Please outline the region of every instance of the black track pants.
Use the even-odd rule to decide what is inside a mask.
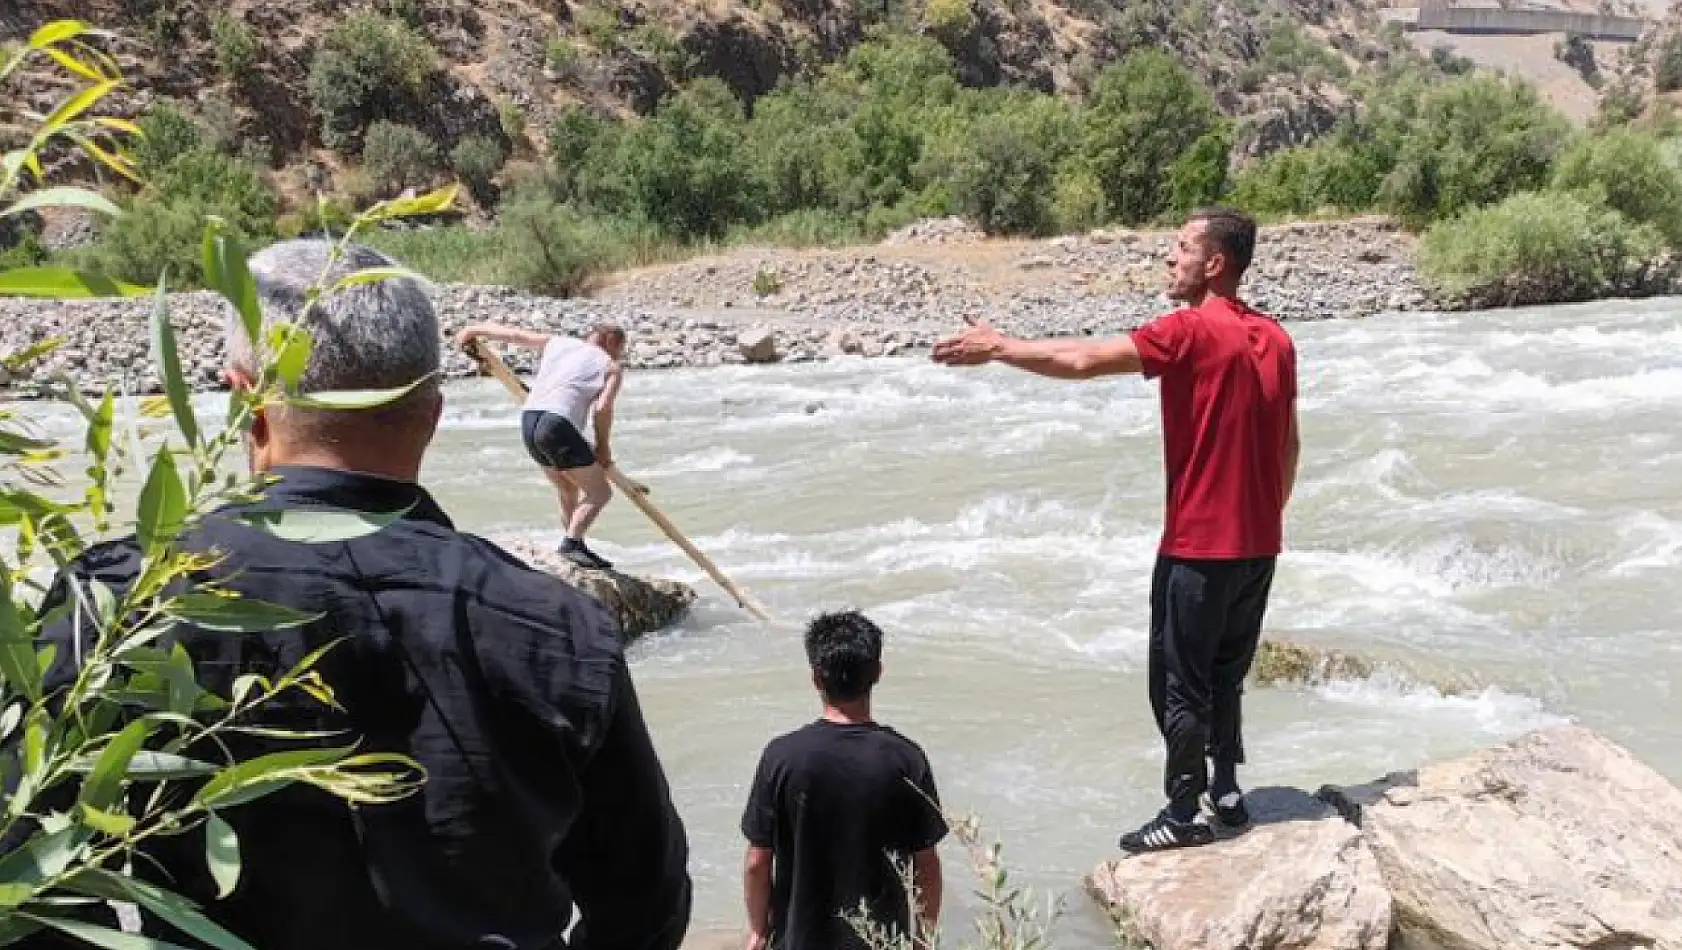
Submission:
[[[1205,756],[1221,762],[1244,762],[1240,706],[1243,685],[1257,648],[1275,566],[1274,557],[1234,560],[1193,560],[1159,557],[1153,574],[1149,652],[1150,697],[1156,719],[1166,743],[1165,793],[1173,801],[1195,800],[1209,785]]]

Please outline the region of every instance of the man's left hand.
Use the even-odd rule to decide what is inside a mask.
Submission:
[[[966,318],[969,323],[967,328],[955,336],[937,343],[934,347],[931,356],[934,361],[946,365],[960,366],[985,364],[995,358],[1006,337],[984,321]]]

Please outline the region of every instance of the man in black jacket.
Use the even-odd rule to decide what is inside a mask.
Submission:
[[[176,890],[199,901],[216,921],[263,950],[463,950],[467,948],[675,950],[686,931],[691,899],[686,837],[638,704],[615,623],[601,606],[556,578],[534,571],[482,539],[458,531],[416,479],[442,409],[439,322],[421,285],[401,279],[354,287],[323,299],[307,318],[315,342],[301,385],[305,391],[390,388],[429,379],[402,399],[379,409],[329,412],[273,407],[263,410],[247,438],[253,470],[279,478],[259,501],[210,515],[184,539],[187,549],[222,553],[211,574],[244,595],[323,615],[305,626],[246,636],[179,628],[204,687],[225,696],[244,673],[278,677],[319,646],[342,639],[317,666],[342,709],[291,692],[259,709],[260,724],[292,730],[343,731],[335,746],[357,738],[361,751],[406,753],[428,769],[424,789],[397,804],[353,808],[310,786],[296,785],[225,814],[240,839],[243,873],[232,895],[217,901],[196,834],[167,839],[148,851]],[[295,317],[328,259],[328,243],[298,240],[271,247],[250,261],[266,320]],[[330,508],[404,515],[379,532],[343,542],[309,544],[280,540],[237,517],[251,510]],[[68,584],[97,579],[118,589],[134,582],[141,557],[130,537],[91,549],[53,588],[47,608],[68,599]],[[249,342],[231,317],[227,374],[232,385],[248,385],[257,370]],[[49,689],[73,676],[69,616],[43,634],[61,645]],[[392,263],[368,249],[353,248],[337,273]],[[249,737],[237,750],[247,757],[298,744]]]

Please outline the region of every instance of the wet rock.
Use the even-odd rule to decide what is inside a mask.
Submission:
[[[753,328],[739,335],[737,342],[738,349],[742,357],[749,363],[765,363],[778,361],[779,355],[773,331],[763,328]]]
[[[1392,921],[1391,898],[1360,832],[1327,804],[1300,790],[1264,787],[1247,795],[1253,823],[1248,830],[1205,847],[1127,857],[1104,864],[1087,881],[1088,890],[1134,936],[1158,950],[1383,950],[1388,946]]]
[[[1259,645],[1251,671],[1251,680],[1258,685],[1308,684],[1343,679],[1358,679],[1370,676],[1374,666],[1364,659],[1333,650],[1326,650],[1285,642],[1266,640]]]
[[[1407,945],[1475,950],[1566,950],[1572,948],[1682,948],[1682,792],[1624,749],[1587,729],[1572,725],[1533,732],[1505,745],[1358,788],[1330,790],[1325,794],[1359,822],[1394,900],[1399,933]]]
[[[627,640],[668,627],[684,617],[697,597],[696,591],[688,585],[675,581],[637,577],[616,571],[586,570],[537,543],[521,538],[492,539],[500,546],[532,567],[558,577],[599,602],[616,617],[623,635]]]

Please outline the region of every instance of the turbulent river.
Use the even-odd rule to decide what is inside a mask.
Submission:
[[[627,503],[614,503],[597,528],[595,548],[627,570],[693,581],[704,597],[687,623],[633,647],[635,674],[692,840],[697,932],[739,926],[740,809],[762,743],[816,715],[795,622],[820,609],[859,606],[889,632],[878,715],[925,746],[948,807],[980,816],[1026,882],[1069,896],[1062,946],[1102,946],[1105,928],[1078,892],[1078,876],[1114,853],[1115,836],[1159,805],[1160,749],[1145,695],[1147,589],[1163,494],[1155,386],[1135,379],[1064,384],[998,368],[946,370],[919,358],[637,373],[627,383],[618,429],[618,461],[703,548],[788,624],[764,628],[739,610]],[[1387,670],[1368,679],[1249,692],[1247,784],[1319,785],[1362,781],[1571,718],[1608,733],[1674,780],[1682,780],[1682,609],[1675,600],[1682,541],[1682,302],[1663,301],[1440,317],[1413,315],[1291,326],[1300,348],[1303,467],[1267,626],[1267,636],[1361,654]],[[482,533],[528,532],[554,540],[551,496],[519,446],[516,413],[492,382],[456,386],[424,479],[464,527]],[[958,850],[948,850],[948,911],[961,929],[969,886]]]

